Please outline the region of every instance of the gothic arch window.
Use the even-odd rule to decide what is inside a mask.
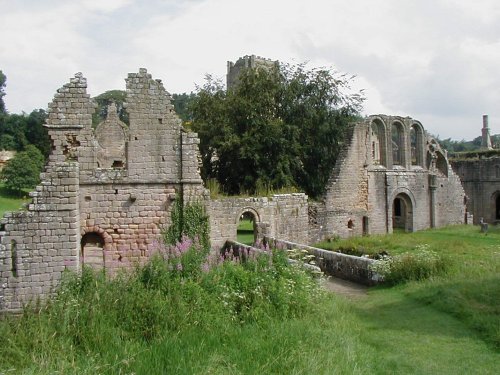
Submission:
[[[380,120],[376,119],[371,123],[370,130],[371,155],[374,165],[378,165],[387,166],[386,147],[386,133],[384,124]]]
[[[424,167],[424,155],[423,151],[424,141],[424,132],[422,128],[419,124],[414,123],[410,129],[410,135],[411,157],[411,165]]]
[[[393,162],[393,165],[400,165],[404,166],[405,162],[404,153],[404,129],[402,124],[398,122],[393,122],[391,129],[391,138]]]

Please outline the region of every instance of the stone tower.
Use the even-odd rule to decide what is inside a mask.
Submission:
[[[244,69],[252,69],[261,68],[269,70],[273,69],[278,67],[278,61],[276,61],[258,56],[253,55],[249,56],[248,55],[238,59],[235,63],[230,61],[227,62],[227,88],[228,90],[235,87],[238,82],[239,76]]]
[[[491,138],[490,135],[488,123],[488,115],[483,115],[483,119],[482,138],[481,149],[484,150],[491,150],[492,148]]]

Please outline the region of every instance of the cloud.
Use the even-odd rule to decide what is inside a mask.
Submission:
[[[475,137],[480,131],[482,113],[489,113],[492,133],[500,133],[500,114],[499,103],[500,74],[497,67],[500,60],[500,4],[495,0],[479,0],[472,2],[453,0],[420,1],[380,0],[359,0],[348,2],[337,0],[286,1],[256,0],[245,2],[230,0],[151,0],[146,3],[135,0],[85,0],[75,1],[49,0],[44,2],[32,1],[9,2],[0,16],[0,30],[2,37],[0,67],[8,77],[6,102],[9,110],[15,112],[45,106],[57,88],[78,70],[88,78],[90,94],[96,95],[106,90],[124,87],[126,73],[145,67],[157,78],[162,78],[168,91],[175,92],[189,91],[202,82],[206,72],[223,77],[226,72],[226,62],[248,54],[253,54],[289,62],[310,61],[310,66],[333,66],[341,71],[359,76],[355,87],[365,88],[368,98],[365,107],[367,113],[385,113],[406,115],[431,122],[423,125],[445,137]]]

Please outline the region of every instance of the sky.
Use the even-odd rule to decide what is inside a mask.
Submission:
[[[30,112],[36,108],[46,109],[55,92],[77,72],[82,72],[88,81],[88,92],[94,96],[111,89],[125,89],[125,78],[129,72],[136,72],[143,67],[156,78],[161,79],[169,93],[190,92],[203,83],[206,73],[225,80],[227,62],[252,54],[293,64],[307,62],[309,67],[326,67],[355,76],[354,89],[365,89],[364,115],[383,114],[409,116],[422,122],[427,131],[443,139],[470,140],[481,134],[482,114],[488,114],[491,134],[500,134],[500,0],[260,0],[0,0],[0,68],[7,77],[5,104],[10,113]]]

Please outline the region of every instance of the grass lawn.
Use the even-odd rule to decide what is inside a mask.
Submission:
[[[237,241],[244,244],[249,245],[253,245],[255,241],[253,222],[251,220],[247,219],[243,219],[239,221],[239,223],[237,231]]]
[[[3,217],[3,214],[8,211],[15,211],[19,210],[22,206],[22,204],[31,201],[27,198],[24,198],[16,196],[11,193],[6,189],[4,187],[2,183],[0,183],[0,217]],[[25,194],[28,196],[28,193]]]

